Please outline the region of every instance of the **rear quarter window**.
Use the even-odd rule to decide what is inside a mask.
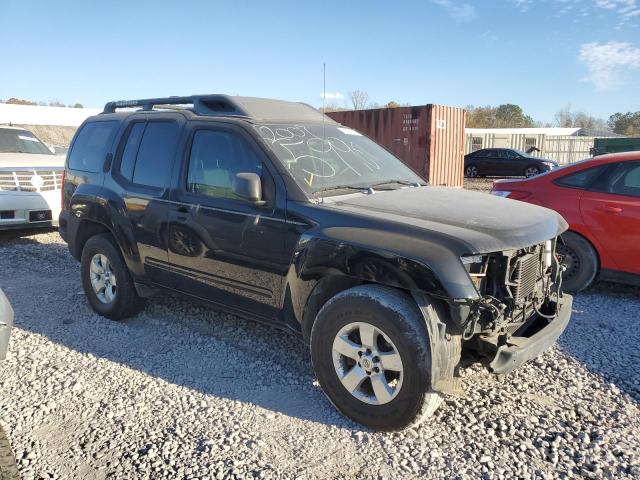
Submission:
[[[68,158],[68,166],[70,169],[96,173],[102,170],[106,156],[110,149],[116,129],[118,125],[118,121],[87,122],[79,132],[71,148]]]

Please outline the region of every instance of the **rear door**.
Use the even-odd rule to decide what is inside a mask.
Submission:
[[[517,153],[511,150],[504,150],[500,153],[503,160],[503,169],[505,175],[514,176],[519,176],[523,175],[524,170],[526,166],[526,159]]]
[[[473,164],[477,166],[480,175],[485,175],[489,174],[489,162],[490,158],[489,157],[491,149],[483,149],[475,152],[473,158],[467,164]]]
[[[504,160],[502,156],[502,150],[498,149],[491,149],[487,151],[487,157],[485,160],[486,170],[486,174],[491,175],[504,175]]]
[[[187,144],[180,167],[175,172],[167,235],[168,253],[174,288],[235,310],[274,320],[277,315],[282,284],[289,267],[291,254],[285,247],[285,236],[290,225],[286,222],[284,185],[269,167],[268,160],[253,138],[240,127],[220,122],[194,122],[189,126]],[[238,197],[231,190],[236,173],[256,173],[261,177],[265,205],[260,206]]]
[[[611,169],[594,183],[589,190],[582,195],[580,202],[581,212],[584,222],[593,234],[603,246],[616,265],[619,270],[632,273],[640,273],[640,161],[620,163]]]
[[[167,283],[168,277],[165,271],[157,267],[157,262],[166,262],[168,258],[163,233],[167,226],[168,202],[171,172],[184,122],[180,117],[160,114],[139,114],[130,117],[115,156],[112,176],[108,178],[106,187],[116,191],[123,201],[126,224],[117,226],[122,230],[117,234],[128,236],[130,245],[136,245],[140,263],[144,271],[133,272],[138,275],[144,275],[151,281],[163,284]]]

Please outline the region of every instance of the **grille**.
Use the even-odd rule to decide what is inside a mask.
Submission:
[[[514,299],[516,303],[520,303],[532,294],[535,290],[539,276],[540,268],[540,255],[537,253],[528,253],[519,257],[515,260],[512,272],[511,281],[514,286],[513,293]]]
[[[0,171],[0,190],[7,191],[41,192],[61,189],[62,183],[62,170],[43,170],[29,169],[25,170],[8,171],[6,170]]]

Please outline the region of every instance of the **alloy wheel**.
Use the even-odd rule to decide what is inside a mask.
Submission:
[[[108,257],[101,253],[97,253],[92,258],[90,264],[90,279],[93,290],[96,296],[100,302],[107,304],[111,303],[115,298],[117,291],[117,284],[116,277],[112,270]]]
[[[402,388],[403,374],[403,366],[399,351],[387,335],[377,327],[365,322],[354,322],[343,327],[336,335],[333,342],[332,352],[335,371],[341,383],[349,393],[359,400],[368,404],[379,405],[385,404],[393,400],[398,394]]]

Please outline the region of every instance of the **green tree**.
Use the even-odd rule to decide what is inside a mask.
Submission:
[[[640,111],[635,112],[617,113],[610,116],[607,123],[611,130],[616,133],[629,136],[640,136]]]
[[[401,106],[398,102],[391,100],[384,106],[387,108],[397,108]]]
[[[36,105],[36,102],[35,102],[28,100],[19,99],[14,97],[10,97],[12,98],[7,99],[5,103],[7,104],[26,105]]]
[[[75,103],[73,106],[73,108],[84,108],[82,104],[80,103]]]
[[[534,120],[529,116],[525,114],[520,106],[513,104],[502,104],[496,108],[495,115],[496,126],[505,128],[534,127]]]
[[[520,106],[512,104],[504,104],[497,107],[487,106],[482,107],[466,106],[467,116],[466,126],[470,128],[507,128],[530,127],[536,126],[533,120],[530,116],[524,114]]]

